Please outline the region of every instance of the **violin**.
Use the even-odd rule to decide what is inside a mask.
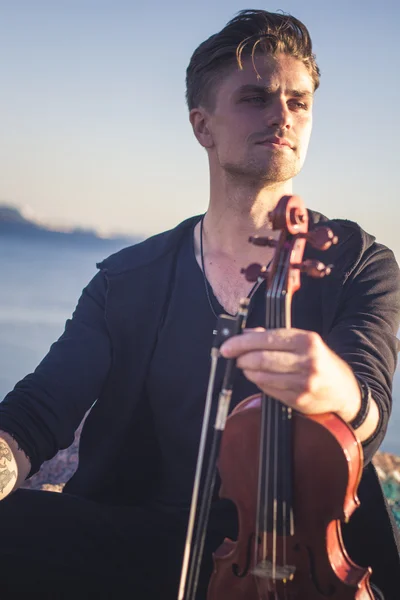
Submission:
[[[263,393],[242,400],[228,416],[228,411],[233,379],[233,365],[228,361],[218,409],[213,444],[206,477],[187,587],[185,588],[197,496],[193,499],[179,600],[195,600],[197,583],[205,532],[217,467],[221,480],[220,497],[230,499],[237,508],[239,528],[237,541],[226,539],[214,554],[214,569],[208,587],[207,600],[374,600],[369,581],[371,569],[357,566],[347,554],[341,535],[341,522],[347,522],[358,505],[357,488],[362,475],[363,461],[362,447],[351,427],[336,414],[303,415]],[[271,269],[254,263],[242,271],[249,281],[266,280],[266,329],[291,328],[291,299],[301,285],[300,272],[319,279],[329,274],[332,267],[317,261],[303,259],[306,242],[324,251],[337,241],[331,230],[323,226],[308,232],[308,214],[301,199],[296,196],[284,196],[269,216],[273,229],[281,231],[279,241],[266,237],[252,237],[249,241],[260,246],[276,246]],[[227,337],[240,333],[246,318],[246,302],[242,302],[236,321],[226,315],[221,328]],[[201,461],[199,456],[197,471],[200,476]]]

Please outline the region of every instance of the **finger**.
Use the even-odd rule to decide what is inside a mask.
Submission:
[[[260,371],[264,371],[268,373],[296,373],[301,372],[304,374],[310,370],[310,361],[308,355],[299,355],[292,352],[272,351],[251,351],[239,356],[236,363],[238,367],[244,370]]]
[[[296,373],[271,373],[263,371],[258,371],[247,369],[243,370],[243,372],[248,379],[255,383],[267,393],[273,396],[273,392],[277,393],[281,396],[284,391],[286,397],[296,397],[305,392],[307,388],[306,383],[306,378]]]
[[[272,374],[259,371],[244,370],[244,374],[247,379],[257,385],[262,392],[292,408],[306,414],[315,414],[328,411],[323,401],[316,402],[314,395],[310,393],[307,388],[306,381],[301,379],[298,374]]]
[[[311,344],[314,333],[295,329],[283,329],[278,329],[263,331],[256,331],[252,330],[231,338],[222,345],[220,350],[222,355],[227,358],[234,358],[246,352],[257,350],[275,350],[285,352],[289,352],[293,351],[300,352],[305,352]]]

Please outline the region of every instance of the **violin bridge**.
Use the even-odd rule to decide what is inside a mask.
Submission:
[[[252,574],[260,578],[264,579],[268,579],[276,581],[281,581],[284,583],[293,580],[296,567],[289,565],[274,565],[271,561],[263,560],[256,565],[252,570]]]

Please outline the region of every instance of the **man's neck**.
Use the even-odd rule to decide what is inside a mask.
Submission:
[[[194,236],[195,255],[199,266],[204,272],[214,293],[224,310],[231,314],[236,313],[240,298],[245,297],[253,286],[253,282],[247,282],[240,270],[252,263],[267,265],[273,256],[275,249],[251,245],[248,241],[250,235],[268,235],[278,239],[280,232],[272,230],[268,217],[268,212],[273,210],[281,197],[291,192],[291,186],[286,185],[279,188],[264,188],[255,192],[249,188],[236,186],[234,190],[224,190],[225,193],[216,194],[215,186],[212,190],[209,207],[203,222],[203,233],[199,222],[195,227]],[[203,256],[201,251],[203,246]]]
[[[208,252],[219,254],[222,250],[226,257],[234,258],[239,255],[251,258],[252,254],[257,254],[257,250],[253,253],[252,248],[256,249],[247,242],[250,235],[271,235],[278,238],[279,232],[271,231],[271,225],[267,214],[274,209],[282,196],[292,193],[292,181],[281,184],[272,186],[265,186],[260,189],[255,189],[250,185],[230,185],[226,182],[221,186],[212,186],[209,206],[204,221],[204,231],[207,238]]]

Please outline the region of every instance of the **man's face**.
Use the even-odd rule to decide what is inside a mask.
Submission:
[[[212,142],[209,147],[210,159],[228,173],[237,176],[262,182],[278,183],[292,178],[300,171],[305,159],[312,126],[313,81],[302,61],[285,54],[274,56],[255,56],[255,70],[250,58],[243,61],[243,71],[236,68],[225,76],[215,92],[215,109],[208,114],[207,125]]]

